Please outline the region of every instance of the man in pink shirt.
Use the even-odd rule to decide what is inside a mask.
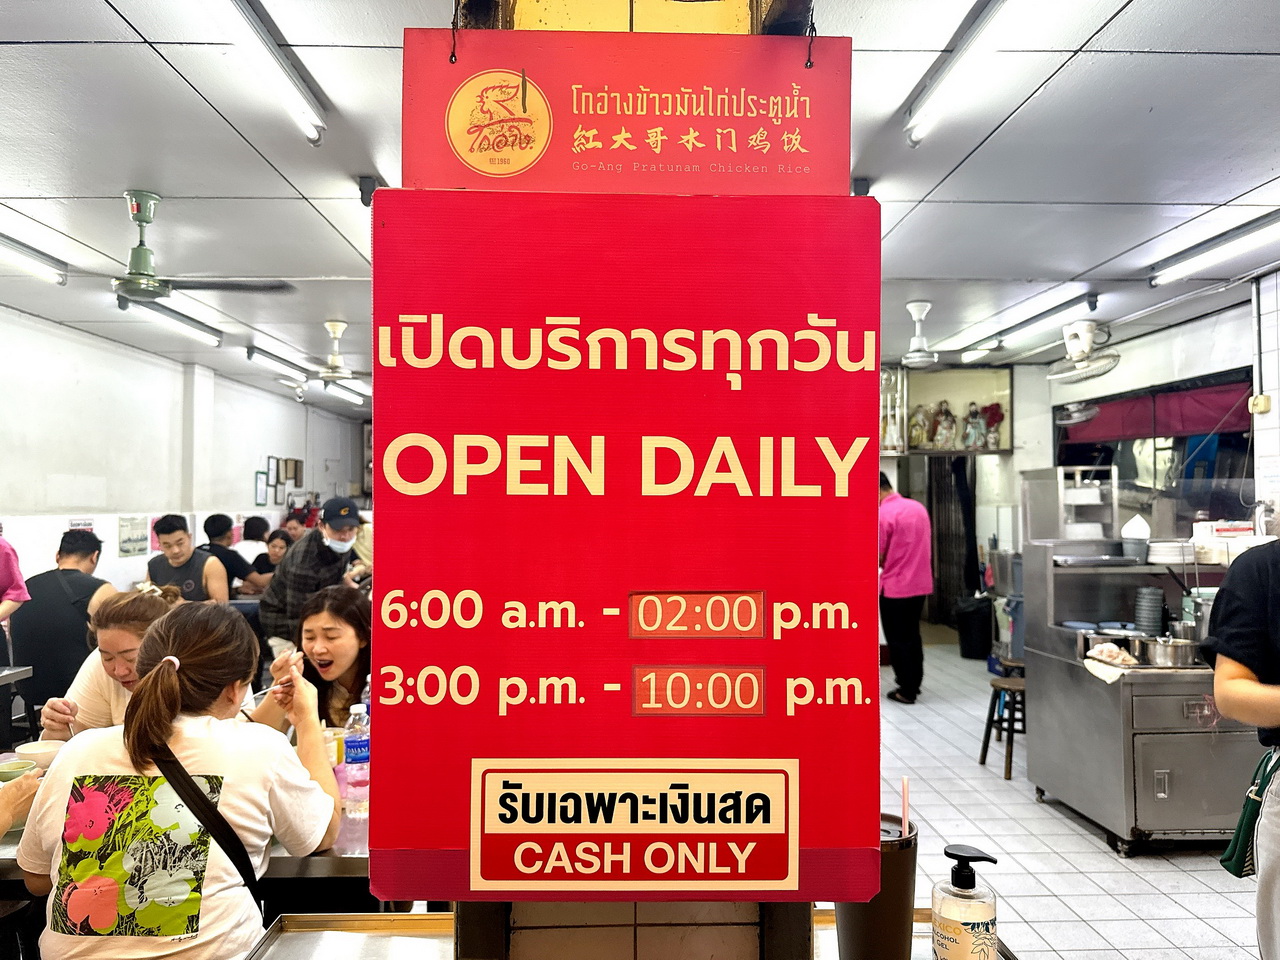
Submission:
[[[14,611],[30,598],[25,586],[25,582],[20,571],[16,552],[10,544],[0,536],[0,623],[6,621]],[[3,634],[0,632],[0,653],[3,653]],[[0,533],[4,529],[0,525]],[[2,661],[7,663],[7,657]]]
[[[925,598],[933,591],[931,560],[931,528],[929,516],[924,506],[895,492],[886,474],[881,471],[879,498],[879,559],[881,578],[879,603],[882,627],[888,646],[897,688],[887,693],[889,699],[902,704],[913,704],[919,694],[923,675],[923,653],[919,625]]]

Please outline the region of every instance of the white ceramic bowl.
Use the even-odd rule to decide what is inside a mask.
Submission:
[[[47,770],[54,758],[65,742],[60,740],[38,740],[18,745],[14,751],[20,759],[34,761],[40,770]]]

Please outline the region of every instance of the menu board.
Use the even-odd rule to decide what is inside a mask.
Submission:
[[[878,656],[876,599],[879,262],[879,207],[868,197],[647,196],[382,190],[374,201],[375,498],[379,529],[375,599],[371,887],[382,899],[652,899],[867,900],[879,883]]]

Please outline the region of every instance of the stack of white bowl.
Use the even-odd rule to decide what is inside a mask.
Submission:
[[[1195,562],[1196,556],[1196,550],[1195,543],[1191,541],[1173,540],[1151,540],[1148,547],[1147,558],[1147,563],[1164,565],[1173,564],[1191,564]]]

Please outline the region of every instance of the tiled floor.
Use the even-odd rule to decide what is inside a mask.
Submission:
[[[1003,780],[1003,744],[993,743],[986,767],[977,764],[989,690],[985,661],[962,660],[955,644],[926,642],[926,675],[921,697],[913,706],[884,702],[882,744],[882,809],[893,813],[901,808],[901,777],[909,776],[912,818],[920,830],[916,906],[929,906],[933,883],[949,875],[951,863],[941,853],[947,843],[965,843],[982,848],[999,859],[996,865],[979,864],[980,874],[996,891],[999,935],[1020,960],[1247,960],[1258,957],[1254,923],[1256,881],[1235,879],[1219,866],[1216,851],[1173,847],[1122,859],[1108,848],[1102,830],[1057,802],[1035,803],[1033,786],[1026,778],[1024,743],[1016,741],[1012,781]],[[891,669],[882,668],[882,689],[893,688]],[[936,642],[947,635],[934,629],[926,639]]]

